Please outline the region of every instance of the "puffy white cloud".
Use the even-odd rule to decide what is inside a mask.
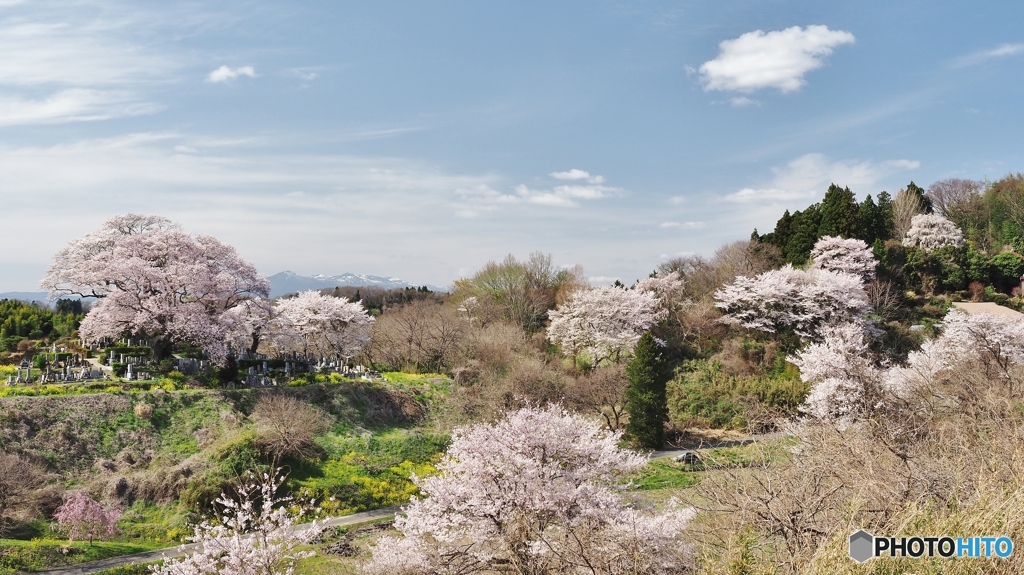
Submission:
[[[920,162],[903,159],[878,162],[851,160],[831,160],[822,154],[812,153],[796,158],[783,167],[772,168],[773,179],[764,186],[745,188],[724,197],[728,201],[740,203],[757,202],[783,202],[801,200],[809,200],[822,195],[831,183],[849,187],[855,191],[871,187],[881,180],[897,173],[916,169],[920,166]]]
[[[855,42],[854,35],[845,31],[831,30],[825,25],[812,25],[805,28],[797,26],[778,31],[765,32],[757,30],[720,43],[720,53],[716,58],[702,64],[699,70],[705,90],[721,90],[747,93],[766,88],[774,88],[784,93],[798,90],[805,82],[805,74],[824,65],[824,59],[832,53],[835,47]]]
[[[214,83],[228,82],[242,76],[253,78],[257,77],[252,66],[244,66],[233,69],[225,65],[223,65],[208,74],[207,81]]]
[[[553,172],[548,175],[554,178],[561,180],[585,180],[589,183],[594,184],[600,184],[604,183],[605,179],[603,176],[597,175],[591,176],[590,172],[574,168],[567,171],[561,172]]]

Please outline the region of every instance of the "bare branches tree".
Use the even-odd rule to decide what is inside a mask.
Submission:
[[[319,454],[319,448],[313,440],[328,431],[332,423],[331,417],[322,410],[303,401],[290,397],[275,394],[262,396],[253,412],[252,417],[256,424],[257,442],[263,450],[277,460],[283,457],[313,458]]]

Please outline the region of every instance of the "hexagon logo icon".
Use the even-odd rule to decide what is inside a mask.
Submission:
[[[850,536],[849,541],[849,554],[851,558],[860,563],[863,563],[873,557],[873,536],[869,533],[863,530],[859,530]]]

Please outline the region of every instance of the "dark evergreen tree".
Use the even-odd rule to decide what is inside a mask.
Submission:
[[[907,191],[917,195],[920,200],[923,211],[923,213],[929,214],[933,213],[933,205],[932,200],[925,195],[925,190],[916,185],[912,180],[906,188]]]
[[[858,230],[855,237],[864,241],[869,245],[873,245],[882,232],[880,228],[879,208],[875,203],[870,193],[860,204],[858,210]]]
[[[884,241],[892,239],[894,232],[895,221],[892,203],[892,198],[888,192],[883,191],[878,194],[877,201],[877,211],[876,213],[877,221],[875,225],[878,233],[877,239]]]
[[[817,233],[818,237],[825,236],[852,238],[856,236],[858,229],[858,205],[854,195],[850,189],[831,184],[821,204],[821,219]]]
[[[815,244],[819,238],[818,231],[821,220],[820,204],[814,204],[802,211],[798,211],[793,213],[792,232],[784,251],[785,261],[798,266],[806,263]]]
[[[640,339],[634,351],[634,355],[626,367],[626,375],[629,382],[625,392],[626,400],[625,409],[629,416],[625,432],[639,447],[654,449],[660,448],[664,440],[664,426],[668,416],[667,407],[666,388],[671,372],[662,349],[651,333],[647,332]]]

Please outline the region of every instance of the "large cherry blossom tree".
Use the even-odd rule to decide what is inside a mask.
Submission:
[[[962,233],[953,222],[939,215],[931,214],[919,214],[912,218],[910,227],[903,240],[903,246],[918,247],[926,251],[931,251],[949,246],[959,247],[965,243]]]
[[[823,236],[815,244],[811,252],[811,267],[836,272],[842,272],[858,276],[868,282],[875,277],[877,262],[870,247],[863,240],[828,236]]]
[[[576,357],[583,351],[589,352],[595,365],[605,359],[619,360],[635,346],[644,332],[666,316],[667,311],[653,289],[637,289],[629,290],[608,286],[575,291],[558,309],[549,312],[550,323],[547,329],[548,340],[561,346],[566,355]]]
[[[375,320],[367,312],[361,303],[348,301],[347,299],[324,295],[316,291],[305,291],[294,297],[278,300],[274,307],[273,318],[270,322],[268,344],[278,353],[292,352],[306,356],[333,357],[343,360],[351,359],[370,343],[370,329]]]
[[[199,346],[215,360],[222,360],[228,354],[227,335],[235,318],[225,312],[254,298],[266,298],[269,291],[269,283],[252,264],[242,259],[233,248],[210,236],[187,234],[176,224],[162,217],[130,214],[111,218],[99,229],[73,241],[54,256],[54,261],[41,283],[53,298],[71,294],[100,298],[80,326],[80,336],[88,343],[130,335],[148,339],[158,360],[169,357],[175,343],[186,342]]]
[[[423,496],[412,501],[394,523],[403,538],[383,537],[362,572],[378,575],[505,573],[560,573],[573,574],[678,573],[690,566],[691,552],[678,537],[694,513],[669,501],[668,510],[659,514],[642,510],[626,501],[624,475],[644,466],[647,458],[619,447],[620,434],[604,431],[594,422],[556,407],[519,409],[493,424],[480,424],[457,429],[436,475],[414,479]]]
[[[741,276],[715,293],[716,306],[724,312],[723,322],[772,333],[790,330],[801,338],[808,339],[815,337],[822,326],[842,323],[862,317],[871,308],[862,279],[857,275],[814,268],[804,271],[788,266],[766,272],[752,278]]]

